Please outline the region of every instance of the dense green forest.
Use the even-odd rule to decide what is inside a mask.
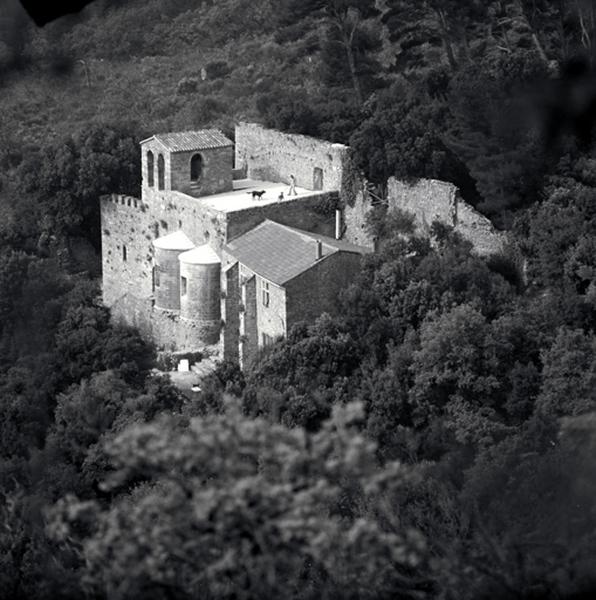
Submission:
[[[596,11],[583,0],[160,0],[97,0],[84,11],[37,29],[17,13],[0,22],[0,461],[0,597],[14,599],[371,599],[511,600],[593,598],[596,590],[596,169],[593,134],[596,126]],[[368,224],[380,238],[380,252],[365,257],[358,278],[342,294],[340,315],[297,326],[243,371],[225,362],[204,381],[199,399],[187,400],[155,367],[155,351],[136,331],[114,325],[99,296],[98,197],[106,192],[140,193],[139,140],[153,132],[214,126],[231,135],[237,120],[257,120],[274,127],[350,144],[364,176],[382,189],[387,177],[444,179],[460,186],[464,197],[511,235],[508,253],[483,259],[450,229],[435,223],[430,241],[415,234],[410,217],[376,208]]]

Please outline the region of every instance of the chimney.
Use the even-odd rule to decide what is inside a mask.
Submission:
[[[322,249],[322,244],[321,240],[316,240],[316,258],[317,260],[321,259],[323,254]]]
[[[341,239],[342,233],[342,212],[340,209],[336,209],[335,214],[335,239],[337,240]]]

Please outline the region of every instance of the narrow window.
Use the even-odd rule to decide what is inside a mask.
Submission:
[[[159,287],[160,285],[160,274],[159,265],[158,267],[157,265],[153,267],[153,285],[154,289]]]
[[[154,156],[152,151],[147,151],[147,164],[148,184],[149,188],[154,186]]]
[[[165,186],[165,162],[162,154],[159,154],[157,162],[158,178],[158,190],[164,190]]]
[[[181,295],[183,296],[187,295],[187,278],[183,276],[181,276]]]
[[[122,258],[125,263],[127,260],[127,249],[126,245],[123,245],[122,248]]]
[[[313,177],[313,189],[316,190],[322,190],[323,188],[323,171],[320,167],[316,167],[314,168]]]
[[[269,291],[269,283],[263,282],[262,287],[262,301],[264,306],[268,307],[269,305],[270,298]]]
[[[271,345],[273,342],[273,337],[267,334],[263,333],[262,336],[262,345],[265,347]]]
[[[190,163],[190,177],[191,181],[198,181],[201,179],[203,168],[203,160],[201,154],[196,154],[192,156]]]

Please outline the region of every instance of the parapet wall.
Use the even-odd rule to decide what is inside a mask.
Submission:
[[[145,204],[137,198],[121,195],[112,195],[101,198],[101,218],[103,298],[105,304],[110,307],[130,290],[142,297],[149,297],[152,292],[152,278],[151,265],[152,249],[151,244],[152,236],[151,219]]]
[[[270,219],[285,225],[323,235],[334,236],[334,208],[337,202],[337,194],[333,193],[309,195],[308,197],[300,196],[293,200],[286,200],[282,202],[256,206],[227,214],[227,240],[229,241],[245,233],[258,225],[265,219]]]
[[[265,128],[259,124],[249,123],[240,123],[236,128],[235,167],[239,169],[246,168],[247,177],[258,180],[288,183],[290,175],[294,175],[298,186],[311,190],[340,191],[345,187],[346,170],[350,167],[350,149],[345,145],[331,143],[307,136],[294,134],[288,134]]]
[[[428,234],[433,221],[438,221],[453,228],[465,239],[472,243],[477,254],[482,255],[489,255],[501,251],[506,241],[506,236],[495,229],[490,220],[462,200],[457,187],[451,183],[429,179],[421,179],[414,183],[407,183],[391,177],[388,181],[388,209],[398,209],[412,213],[415,217],[415,222],[421,233]]]

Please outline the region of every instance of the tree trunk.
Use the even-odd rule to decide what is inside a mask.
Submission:
[[[441,10],[435,9],[435,14],[437,15],[439,22],[443,44],[450,66],[453,71],[456,71],[458,66],[457,62],[450,37],[450,32],[444,14]]]
[[[531,36],[535,47],[542,60],[548,65],[549,64],[549,60],[536,32],[532,32]]]
[[[356,98],[359,105],[363,105],[363,98],[360,83],[357,72],[356,67],[354,55],[351,43],[345,43],[345,47],[347,56],[348,64]]]

